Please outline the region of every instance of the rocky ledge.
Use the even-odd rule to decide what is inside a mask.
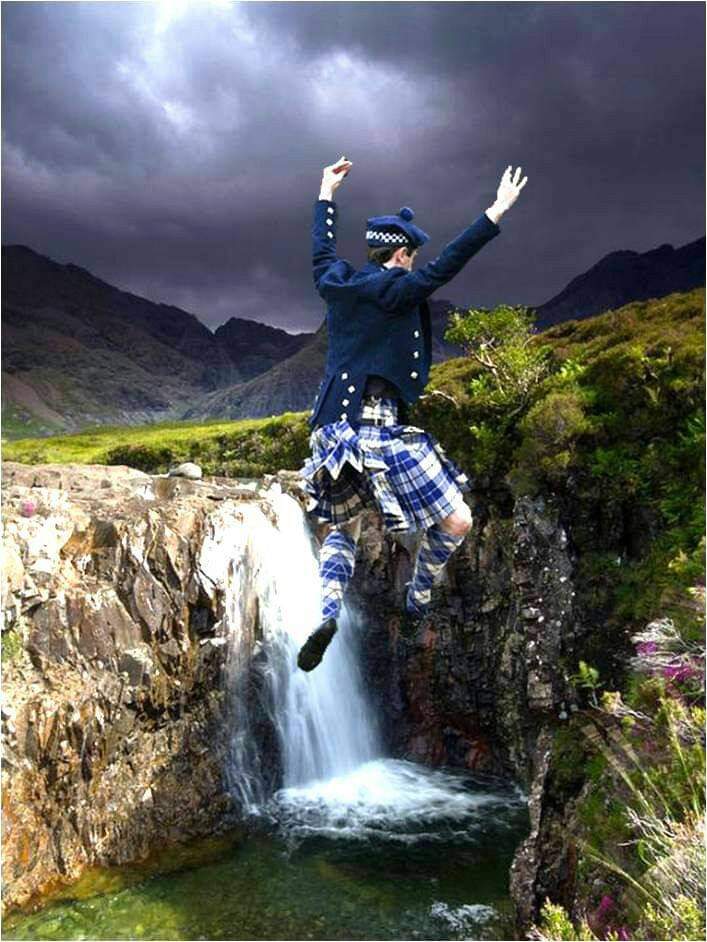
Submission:
[[[224,779],[223,696],[224,591],[230,568],[239,563],[253,516],[271,512],[261,482],[241,485],[225,478],[200,481],[146,474],[125,466],[79,465],[28,465],[3,463],[3,682],[2,686],[4,909],[26,904],[60,884],[71,882],[90,864],[112,865],[140,859],[165,843],[213,833],[226,825],[234,811]],[[244,622],[244,631],[255,632],[256,606]]]

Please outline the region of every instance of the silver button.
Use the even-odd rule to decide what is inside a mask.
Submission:
[[[328,231],[327,234],[329,238],[333,238],[334,237],[332,232],[330,231]]]
[[[419,358],[419,351],[415,350],[413,353],[413,357],[415,358]]]
[[[418,373],[416,371],[412,371],[410,374],[411,378],[415,379],[418,377]]]
[[[349,405],[350,400],[348,399],[343,399],[342,401],[342,405],[347,406]]]
[[[350,385],[348,388],[348,392],[352,393],[355,391],[355,387],[354,385]]]
[[[333,224],[333,219],[326,219],[327,225],[332,226]]]
[[[348,373],[346,372],[342,372],[341,377],[342,380],[346,380],[348,377]]]
[[[341,419],[344,420],[347,418],[347,414],[348,413],[344,412],[342,413],[341,414]]]
[[[420,334],[419,330],[416,329],[414,332],[414,337],[416,337],[416,338],[420,336]]]
[[[334,208],[330,206],[328,208],[327,206],[327,211],[329,214],[333,214],[334,212]]]

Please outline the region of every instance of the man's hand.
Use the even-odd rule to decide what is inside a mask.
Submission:
[[[340,159],[331,165],[324,167],[319,199],[332,200],[335,192],[341,184],[345,176],[347,175],[352,164],[343,154]]]
[[[521,169],[520,165],[516,170],[515,177],[511,177],[512,165],[509,165],[504,172],[500,182],[494,204],[485,211],[487,216],[493,221],[497,223],[502,214],[508,210],[515,202],[521,190],[527,181],[528,177],[526,175],[519,184]]]

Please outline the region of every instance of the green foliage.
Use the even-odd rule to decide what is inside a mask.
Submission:
[[[691,688],[687,679],[676,680],[676,669],[688,663],[704,671],[704,568],[698,584],[683,594],[680,621],[660,617],[630,636],[636,648],[624,692],[605,690],[591,709],[579,711],[555,734],[548,781],[556,802],[578,793],[570,839],[577,844],[577,893],[572,910],[584,915],[575,925],[566,911],[547,899],[538,924],[530,929],[529,939],[613,939],[620,938],[682,940],[703,938],[705,917],[704,850],[705,808],[705,715],[703,679]],[[598,672],[583,660],[572,680],[594,692],[600,685]]]
[[[519,423],[522,440],[515,454],[515,462],[505,478],[516,495],[540,490],[545,485],[558,485],[565,479],[568,471],[576,462],[577,440],[592,427],[585,414],[583,398],[576,389],[552,391],[533,405]]]
[[[680,894],[675,901],[674,912],[667,913],[650,903],[646,904],[643,913],[642,922],[646,933],[645,938],[669,940],[684,940],[690,942],[706,938],[706,932],[704,914],[694,899]]]
[[[309,453],[308,440],[310,431],[307,421],[308,413],[286,413],[273,418],[195,423],[167,423],[142,426],[94,428],[76,434],[39,439],[26,439],[4,445],[5,460],[14,460],[32,464],[42,462],[72,463],[123,464],[151,473],[164,473],[173,465],[186,461],[199,463],[204,473],[238,477],[258,477],[265,473],[273,473],[282,468],[297,469]]]
[[[589,691],[593,705],[597,705],[596,696],[596,692],[600,686],[603,686],[603,682],[599,680],[599,670],[580,659],[579,662],[578,671],[568,678],[570,682]]]
[[[579,929],[575,928],[565,909],[560,905],[552,902],[546,898],[541,908],[539,925],[530,933],[529,938],[535,940],[569,940],[569,942],[581,942],[581,940],[595,940],[600,938],[593,933],[586,920],[582,920]]]
[[[9,629],[2,632],[0,646],[0,652],[2,663],[10,663],[18,658],[22,649],[22,639],[15,629]]]
[[[490,408],[508,414],[520,412],[529,400],[533,388],[548,372],[551,347],[534,344],[532,331],[533,319],[527,308],[519,306],[500,305],[493,309],[470,309],[465,312],[456,311],[452,316],[444,338],[463,347],[466,353],[481,366],[482,370],[471,379],[469,389],[470,395]]]

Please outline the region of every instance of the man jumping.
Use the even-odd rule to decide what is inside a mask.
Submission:
[[[413,223],[414,211],[404,206],[398,214],[367,219],[368,263],[358,271],[336,254],[336,229],[339,212],[333,196],[354,164],[344,157],[324,169],[319,199],[314,203],[313,236],[313,276],[316,289],[327,305],[328,351],[324,375],[309,419],[311,455],[300,470],[302,487],[309,497],[308,510],[331,526],[321,546],[319,563],[322,592],[322,623],[309,637],[298,654],[298,666],[308,672],[318,665],[336,630],[343,594],[353,573],[363,508],[376,507],[388,532],[424,530],[405,600],[406,613],[415,620],[428,610],[434,581],[471,526],[472,516],[462,494],[470,489],[468,479],[431,433],[405,423],[408,406],[418,399],[427,382],[431,361],[431,328],[428,296],[452,279],[479,250],[500,232],[498,220],[514,203],[528,178],[508,166],[502,176],[494,203],[445,247],[438,257],[413,272],[417,251],[430,237]]]

